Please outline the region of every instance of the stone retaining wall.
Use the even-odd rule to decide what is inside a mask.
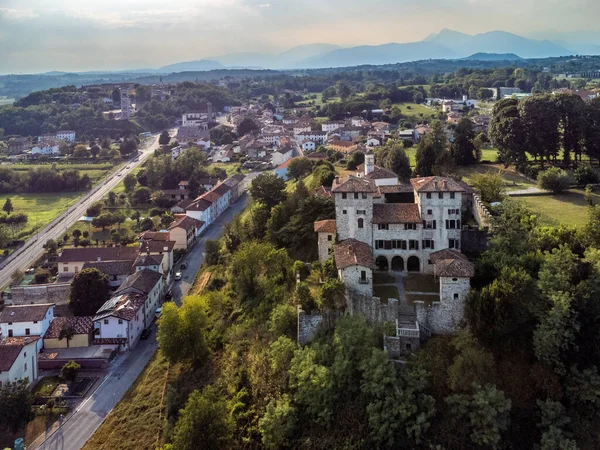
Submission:
[[[58,305],[68,304],[71,284],[67,283],[55,284],[36,285],[11,287],[12,298],[12,302],[16,305],[32,304],[51,303]]]

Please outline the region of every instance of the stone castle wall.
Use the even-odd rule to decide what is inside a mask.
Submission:
[[[484,228],[486,227],[490,230],[492,230],[493,224],[492,216],[487,208],[481,199],[477,194],[474,194],[473,197],[472,212],[475,219],[480,226]]]
[[[367,294],[351,293],[347,295],[348,305],[348,312],[353,315],[356,314],[362,314],[371,322],[376,323],[393,322],[395,323],[398,317],[398,307],[399,303],[397,299],[389,299],[387,303],[382,303],[380,297],[374,297]]]
[[[467,298],[470,288],[470,280],[467,278],[448,278],[442,277],[440,280],[440,302],[426,303],[422,301],[414,301],[418,323],[426,326],[433,334],[453,334],[461,325],[464,318],[464,310]]]
[[[319,329],[323,322],[323,315],[316,313],[308,314],[298,306],[298,329],[297,340],[299,345],[304,346],[312,340]]]

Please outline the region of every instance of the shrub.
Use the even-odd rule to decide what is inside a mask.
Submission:
[[[78,374],[81,366],[74,361],[70,360],[61,368],[61,377],[67,381],[74,381]]]
[[[556,194],[564,191],[568,189],[571,183],[570,178],[566,171],[556,167],[552,167],[538,174],[538,184],[541,189],[549,190]]]
[[[34,276],[34,280],[35,284],[43,284],[47,283],[50,277],[50,272],[47,270],[40,268],[38,269],[37,269]]]
[[[585,164],[579,166],[573,173],[576,184],[581,185],[594,184],[598,183],[598,178],[599,180],[598,174],[594,171],[590,165]]]

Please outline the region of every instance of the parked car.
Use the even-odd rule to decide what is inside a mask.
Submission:
[[[162,314],[162,307],[161,309],[160,307],[156,309],[155,315],[156,319],[160,318]]]
[[[180,269],[183,270],[187,269],[187,265],[186,263],[182,263],[180,266]]]
[[[165,295],[165,301],[172,301],[173,297],[172,291],[170,289]]]
[[[174,278],[175,281],[180,281],[182,279],[182,275],[181,272],[176,272]]]
[[[140,336],[140,339],[144,340],[148,339],[152,332],[151,329],[147,328],[143,330]]]

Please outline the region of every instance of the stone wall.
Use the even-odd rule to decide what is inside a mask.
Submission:
[[[348,312],[353,315],[357,314],[361,314],[367,318],[370,322],[376,323],[393,322],[395,323],[398,318],[398,305],[399,303],[397,299],[389,299],[387,303],[382,303],[380,298],[366,294],[352,293],[347,294]]]
[[[470,289],[470,282],[468,278],[448,278],[442,277],[440,280],[440,302],[434,302],[414,301],[418,323],[424,325],[435,334],[452,334],[460,327],[463,321],[466,299]]]
[[[390,359],[399,359],[409,355],[420,348],[420,337],[407,337],[403,336],[401,337],[384,335],[384,349],[388,354]]]
[[[28,286],[17,286],[11,288],[13,304],[18,305],[30,304],[53,303],[57,305],[61,305],[68,304],[71,284],[66,283],[59,284],[34,285]]]
[[[461,234],[461,252],[468,254],[481,254],[486,250],[489,236],[487,227],[483,229],[479,229],[479,227],[463,227]]]
[[[486,227],[490,230],[492,230],[493,224],[492,216],[487,208],[478,195],[474,193],[473,198],[472,212],[475,219],[480,226],[485,228]]]
[[[319,262],[323,263],[328,260],[332,253],[333,249],[333,245],[335,242],[335,234],[330,233],[320,232],[318,235],[318,250]]]
[[[341,279],[349,290],[361,294],[372,294],[373,288],[372,284],[373,278],[372,270],[369,268],[361,266],[350,266],[338,271]],[[361,272],[365,272],[366,277],[363,282]]]
[[[297,314],[298,320],[298,329],[297,340],[299,345],[303,346],[312,340],[321,325],[323,321],[323,315],[316,313],[308,314],[298,306]]]
[[[369,192],[363,200],[362,193],[358,194],[359,198],[355,199],[353,193],[348,193],[346,199],[342,199],[342,194],[336,192],[335,197],[336,221],[337,237],[340,242],[350,238],[354,238],[369,245],[372,245],[373,236],[372,231],[373,203],[373,194]],[[363,219],[363,228],[358,228],[358,219]],[[358,211],[364,211],[364,213],[359,214]]]

